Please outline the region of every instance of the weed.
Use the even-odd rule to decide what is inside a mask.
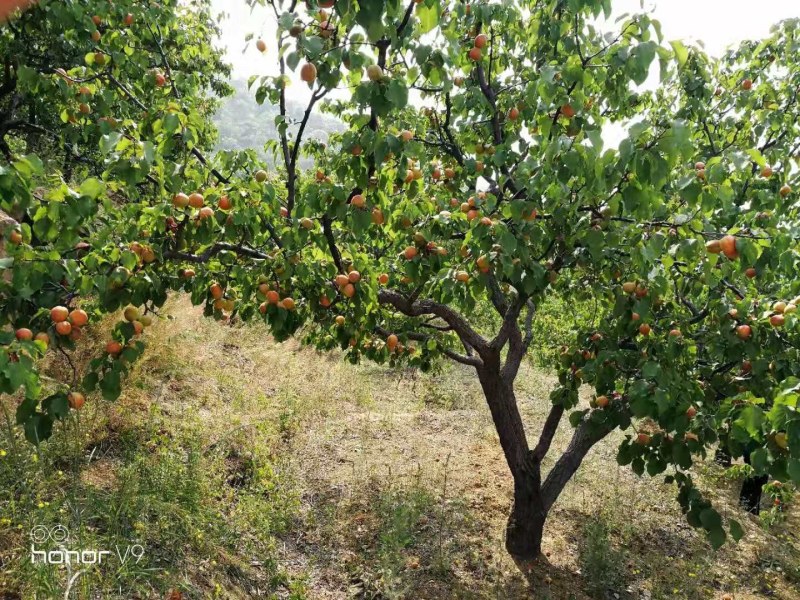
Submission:
[[[608,598],[612,594],[619,596],[626,586],[625,574],[623,568],[627,561],[624,553],[613,546],[610,537],[610,528],[605,518],[601,516],[585,524],[583,532],[583,542],[580,548],[580,562],[583,575],[587,583],[587,590],[593,598],[602,599]]]

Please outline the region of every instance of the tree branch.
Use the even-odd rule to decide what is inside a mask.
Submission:
[[[611,430],[596,424],[591,424],[587,415],[577,427],[567,448],[551,469],[541,487],[544,509],[549,510],[557,499],[565,486],[577,470],[588,453],[594,445],[605,437]]]
[[[439,317],[451,326],[458,335],[462,342],[475,349],[481,356],[489,350],[488,342],[472,328],[465,318],[448,306],[426,299],[412,301],[397,291],[385,289],[380,289],[378,295],[379,304],[391,306],[407,316],[416,317],[431,314]]]
[[[175,250],[171,250],[164,253],[165,258],[174,258],[195,263],[205,263],[218,254],[224,251],[233,252],[241,256],[262,260],[270,258],[267,254],[249,247],[225,242],[217,242],[208,248],[200,255]]]
[[[541,462],[547,454],[550,448],[551,444],[565,411],[563,405],[553,405],[549,414],[544,423],[537,445],[532,452],[533,459],[537,462]]]

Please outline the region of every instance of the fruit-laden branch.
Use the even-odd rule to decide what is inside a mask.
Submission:
[[[108,71],[107,76],[112,83],[127,97],[143,111],[148,110],[145,104],[140,100],[123,84],[111,73]],[[204,167],[209,168],[208,161],[201,151],[197,147],[193,147],[190,151]],[[226,184],[230,184],[230,179],[221,174],[216,168],[210,168],[212,175],[221,183]],[[149,175],[148,178],[155,182]]]
[[[381,304],[391,306],[407,316],[416,317],[427,315],[434,315],[439,317],[447,323],[456,332],[463,343],[476,350],[481,357],[490,349],[487,340],[477,333],[461,315],[448,306],[426,299],[412,301],[397,291],[381,289],[378,294],[378,299]]]
[[[482,366],[483,362],[479,357],[472,355],[462,355],[448,348],[439,346],[440,352],[452,360],[462,364],[478,368]],[[425,343],[435,338],[434,337],[416,332],[409,332],[405,334],[407,338],[411,340]],[[376,327],[375,332],[384,337],[388,337],[392,333],[382,327]],[[465,348],[469,349],[466,345]]]
[[[147,26],[152,36],[162,60],[167,78],[170,83],[173,95],[178,99],[181,97],[173,78],[171,68],[165,52],[162,45],[162,41],[163,37],[159,26],[156,22],[156,28],[158,31],[158,38],[149,22],[148,21]]]
[[[544,509],[549,511],[566,485],[580,466],[585,457],[592,447],[610,433],[611,429],[591,423],[587,414],[575,430],[572,438],[567,448],[551,469],[542,485],[541,490]],[[555,417],[551,410],[551,416]]]
[[[208,248],[201,254],[193,254],[176,250],[170,250],[164,253],[164,257],[168,259],[177,259],[189,262],[198,263],[205,263],[218,254],[225,251],[232,252],[242,256],[262,260],[270,259],[270,256],[260,251],[246,246],[233,244],[224,242],[218,242]]]

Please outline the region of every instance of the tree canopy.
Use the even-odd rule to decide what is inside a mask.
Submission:
[[[142,351],[141,331],[172,291],[184,291],[214,319],[263,320],[278,341],[298,333],[319,349],[343,348],[348,358],[429,369],[441,358],[475,367],[514,480],[516,501],[509,523],[508,550],[519,556],[536,555],[546,514],[593,445],[617,428],[630,432],[619,449],[619,462],[652,476],[668,472],[691,525],[704,528],[714,546],[742,533],[734,519],[726,524],[691,482],[691,466],[717,444],[774,479],[800,481],[800,357],[797,170],[800,75],[797,20],[783,22],[764,40],[743,43],[717,60],[678,41],[664,41],[658,22],[643,14],[608,23],[611,0],[448,1],[268,2],[277,23],[277,39],[255,41],[279,66],[280,76],[256,76],[249,82],[259,101],[276,105],[278,138],[267,144],[277,167],[269,170],[254,151],[207,153],[216,136],[209,120],[229,72],[212,42],[216,29],[205,2],[43,2],[4,26],[0,38],[5,70],[0,95],[0,208],[9,216],[0,288],[0,391],[25,391],[16,416],[31,442],[44,441],[78,394],[99,390],[107,400],[119,397],[125,372]],[[591,307],[593,317],[560,352],[550,415],[543,424],[524,424],[514,397],[514,381],[531,343],[536,309],[549,294]],[[83,379],[51,384],[37,377],[37,360],[47,351],[70,352],[80,341],[81,307],[91,318],[131,306]],[[325,143],[307,138],[308,119],[321,106],[348,126]],[[539,471],[557,427],[574,427],[573,441],[546,476]],[[287,112],[287,98],[296,85],[308,85],[311,99],[299,120]],[[618,148],[606,143],[612,125],[626,131]],[[473,317],[485,305],[495,312],[494,327]],[[579,406],[582,385],[593,390],[592,406]],[[661,77],[654,91],[642,86],[653,72]],[[313,169],[300,169],[301,158],[313,159]]]

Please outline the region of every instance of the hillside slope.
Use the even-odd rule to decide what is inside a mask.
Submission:
[[[428,377],[369,366],[348,366],[337,355],[320,355],[291,343],[275,344],[259,326],[224,325],[205,319],[183,299],[172,300],[147,336],[148,352],[128,383],[123,399],[112,406],[96,398],[40,451],[0,436],[0,506],[0,590],[6,598],[63,597],[67,573],[61,568],[34,566],[25,559],[28,532],[35,524],[63,524],[87,548],[139,543],[146,549],[141,563],[87,569],[74,583],[71,598],[148,598],[152,597],[193,598],[533,598],[559,600],[595,598],[718,599],[729,592],[737,599],[800,599],[800,545],[797,508],[767,532],[755,518],[738,515],[748,531],[744,540],[714,553],[680,515],[672,487],[638,477],[616,465],[614,439],[598,446],[560,499],[546,530],[547,562],[524,577],[502,550],[503,525],[510,502],[510,479],[473,374],[456,367]],[[551,376],[529,368],[523,375],[519,397],[526,422],[538,423],[546,413]],[[716,466],[707,463],[699,477],[725,514],[735,512],[735,482],[726,480]]]

